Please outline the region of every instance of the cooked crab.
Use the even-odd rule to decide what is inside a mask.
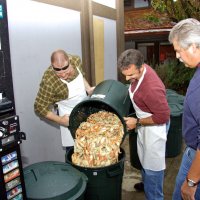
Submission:
[[[82,122],[79,127],[76,131],[76,135],[74,148],[74,152],[72,156],[72,162],[77,165],[85,167],[102,167],[110,165],[118,162],[118,156],[120,152],[120,145],[124,134],[123,125],[119,118],[113,113],[105,111],[99,111],[99,112],[92,114],[88,117],[86,122]]]

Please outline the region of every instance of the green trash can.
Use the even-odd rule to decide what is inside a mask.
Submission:
[[[128,115],[130,109],[131,101],[129,97],[129,93],[127,87],[127,86],[120,82],[115,80],[105,80],[97,85],[94,90],[92,96],[85,99],[75,106],[72,111],[69,118],[69,129],[74,139],[75,137],[75,133],[79,126],[81,122],[85,122],[90,115],[99,111],[106,111],[111,112],[117,115],[121,121],[123,125],[124,129],[124,133],[127,133],[126,132],[126,126],[125,122],[123,118],[124,117]],[[126,134],[124,134],[123,140],[124,139]]]
[[[177,92],[175,90],[171,89],[166,89],[166,93],[169,94],[177,94]]]
[[[182,121],[183,105],[176,103],[168,103],[170,108],[170,126],[169,131],[167,136],[166,149],[166,157],[175,157],[181,153],[182,145]]]
[[[183,95],[178,94],[175,90],[170,89],[166,89],[166,95],[168,103],[175,103],[176,104],[177,103],[183,105],[185,96]]]
[[[122,196],[122,183],[124,170],[125,152],[122,148],[120,149],[121,153],[119,155],[118,162],[115,164],[108,166],[104,167],[92,168],[79,166],[72,163],[71,158],[72,155],[74,151],[74,150],[73,146],[68,152],[66,156],[66,162],[70,164],[75,168],[84,173],[88,178],[88,182],[85,195],[85,199],[88,200],[121,200]]]
[[[183,105],[184,101],[184,97],[185,98],[183,95],[177,94],[167,94],[167,99],[168,103],[177,103]]]
[[[75,138],[76,132],[82,122],[85,122],[90,115],[97,112],[102,111],[106,111],[111,112],[117,115],[121,121],[123,125],[124,129],[124,136],[122,139],[122,143],[126,135],[126,125],[123,117],[127,116],[129,112],[131,103],[127,86],[119,81],[113,80],[105,80],[98,84],[95,88],[91,96],[85,99],[75,106],[72,111],[69,118],[69,128],[74,139]],[[125,153],[122,148],[118,158],[119,162],[113,165],[108,166],[99,168],[88,168],[75,165],[71,162],[71,156],[74,150],[72,147],[66,156],[66,162],[70,164],[77,169],[85,174],[88,178],[88,182],[86,192],[86,200],[121,200],[122,183],[124,168]]]
[[[66,163],[53,161],[42,162],[36,163],[24,168],[24,177],[27,196],[27,200],[84,200],[85,198],[84,196],[88,179],[85,175],[70,165]]]

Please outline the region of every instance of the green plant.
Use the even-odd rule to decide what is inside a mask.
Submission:
[[[185,95],[187,88],[192,77],[194,75],[195,69],[187,68],[185,67],[183,63],[181,63],[177,60],[171,60],[163,64],[162,64],[155,66],[155,70],[165,85],[166,88],[172,89],[176,91],[181,94]]]
[[[200,1],[198,0],[175,0],[151,0],[151,6],[156,10],[163,13],[167,13],[168,16],[172,21],[177,22],[183,19],[188,18],[195,18],[199,20],[200,20]]]
[[[156,23],[160,23],[161,22],[159,18],[154,14],[151,12],[152,13],[148,13],[144,15],[144,19],[150,22]]]

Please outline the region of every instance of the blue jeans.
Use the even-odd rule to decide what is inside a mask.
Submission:
[[[159,171],[155,171],[144,169],[142,169],[142,177],[144,185],[144,188],[146,199],[151,200],[162,200],[164,199],[163,190],[164,174],[164,170]]]
[[[173,194],[173,200],[182,200],[181,195],[181,187],[186,178],[186,177],[191,166],[193,160],[195,156],[196,152],[195,150],[189,147],[187,147],[183,155],[181,164],[179,170],[178,174],[177,174],[175,186]],[[200,183],[197,187],[196,193],[195,194],[195,198],[196,200],[200,199]]]

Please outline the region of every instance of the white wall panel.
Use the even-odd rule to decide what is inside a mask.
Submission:
[[[95,17],[103,20],[104,24],[104,79],[112,79],[117,80],[117,45],[116,26],[116,21],[96,16],[93,17]]]
[[[116,8],[116,4],[115,0],[94,0],[92,1],[106,6],[113,8]]]
[[[117,80],[117,43],[116,26],[116,21],[114,20],[106,19],[104,20],[105,24],[105,31],[104,35],[105,41],[104,47],[105,45],[105,56],[104,54],[105,62],[105,69],[104,73],[105,79],[112,79]]]
[[[65,50],[69,53],[76,54],[81,57],[81,42],[80,19],[80,12],[75,11],[28,0],[12,1],[14,0],[7,0],[8,19],[11,56],[11,62],[12,68],[16,111],[20,119],[21,131],[25,132],[27,136],[27,140],[22,143],[21,147],[24,166],[37,162],[47,160],[53,160],[64,161],[64,151],[61,146],[61,141],[59,128],[39,119],[35,114],[33,108],[34,101],[36,96],[43,73],[50,63],[50,54],[56,49],[61,48]]]

